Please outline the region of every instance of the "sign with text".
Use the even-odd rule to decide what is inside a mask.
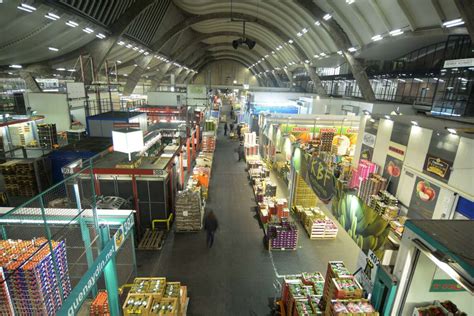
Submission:
[[[399,160],[403,161],[406,153],[406,146],[390,141],[389,145],[388,152],[387,154]]]
[[[452,163],[448,161],[446,161],[438,157],[435,157],[427,156],[425,161],[424,170],[428,173],[432,174],[440,178],[445,179],[449,179],[450,171],[452,167]]]
[[[357,267],[360,271],[356,276],[358,280],[364,289],[368,293],[372,293],[373,288],[376,276],[377,270],[380,264],[380,260],[370,248],[366,255],[362,250],[359,254],[358,262]]]
[[[372,148],[374,148],[376,140],[376,136],[373,134],[365,132],[363,136],[362,143],[363,144]]]
[[[409,208],[408,217],[415,219],[432,219],[433,213],[436,206],[437,200],[439,195],[440,189],[439,187],[420,177],[417,177],[414,186],[410,203]]]
[[[335,178],[333,173],[324,161],[316,157],[312,157],[306,154],[304,156],[305,162],[302,164],[306,165],[302,168],[302,175],[305,180],[312,189],[319,199],[325,203],[328,203],[335,194]]]
[[[443,68],[447,68],[468,67],[474,67],[474,58],[465,58],[465,59],[445,60]]]

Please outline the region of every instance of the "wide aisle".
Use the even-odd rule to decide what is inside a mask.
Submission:
[[[190,301],[188,315],[267,315],[269,311],[269,298],[275,295],[273,284],[275,277],[269,254],[263,247],[263,234],[253,211],[255,204],[252,191],[248,183],[244,162],[237,162],[234,150],[238,143],[223,136],[221,126],[215,153],[207,208],[213,209],[217,215],[219,226],[213,248],[208,249],[205,241],[206,237],[205,233],[180,233],[170,234],[159,258],[149,257],[156,262],[143,262],[143,268],[137,272],[142,275],[166,276],[168,280],[179,281],[188,286]],[[140,253],[139,260],[146,260],[146,254]]]

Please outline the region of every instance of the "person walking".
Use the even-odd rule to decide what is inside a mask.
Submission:
[[[226,121],[224,124],[224,136],[228,135],[227,134],[228,126]]]
[[[204,222],[204,229],[206,230],[207,234],[207,244],[209,248],[211,248],[213,244],[214,240],[214,234],[218,227],[218,222],[216,217],[213,211],[211,209],[206,216]]]
[[[240,142],[240,144],[238,148],[237,147],[238,158],[238,162],[243,161],[245,160],[244,153],[244,147],[242,142]]]
[[[231,122],[229,125],[230,131],[231,132],[233,132],[234,126],[235,125]]]
[[[241,129],[242,127],[239,123],[236,128],[239,141],[241,138]]]

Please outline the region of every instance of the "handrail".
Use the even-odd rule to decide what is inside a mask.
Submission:
[[[169,231],[170,227],[170,221],[171,221],[173,217],[173,213],[171,213],[168,218],[169,219],[156,219],[152,221],[152,230],[155,230],[155,223],[166,223],[167,227],[167,231]]]

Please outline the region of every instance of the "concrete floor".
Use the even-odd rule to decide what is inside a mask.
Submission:
[[[221,129],[216,148],[207,207],[213,209],[219,221],[219,229],[216,234],[215,246],[209,250],[206,246],[205,233],[170,233],[161,252],[137,252],[138,272],[139,276],[164,276],[171,281],[179,281],[187,286],[190,299],[188,315],[202,316],[213,315],[270,315],[270,304],[279,292],[275,287],[281,280],[282,275],[299,273],[305,271],[321,271],[324,275],[328,260],[343,260],[349,268],[354,271],[359,251],[358,247],[346,233],[340,229],[337,240],[319,241],[311,241],[300,225],[299,250],[290,252],[270,252],[265,249],[263,243],[263,232],[260,227],[254,210],[256,206],[253,193],[248,181],[244,162],[238,162],[234,149],[238,144],[224,137]]]

